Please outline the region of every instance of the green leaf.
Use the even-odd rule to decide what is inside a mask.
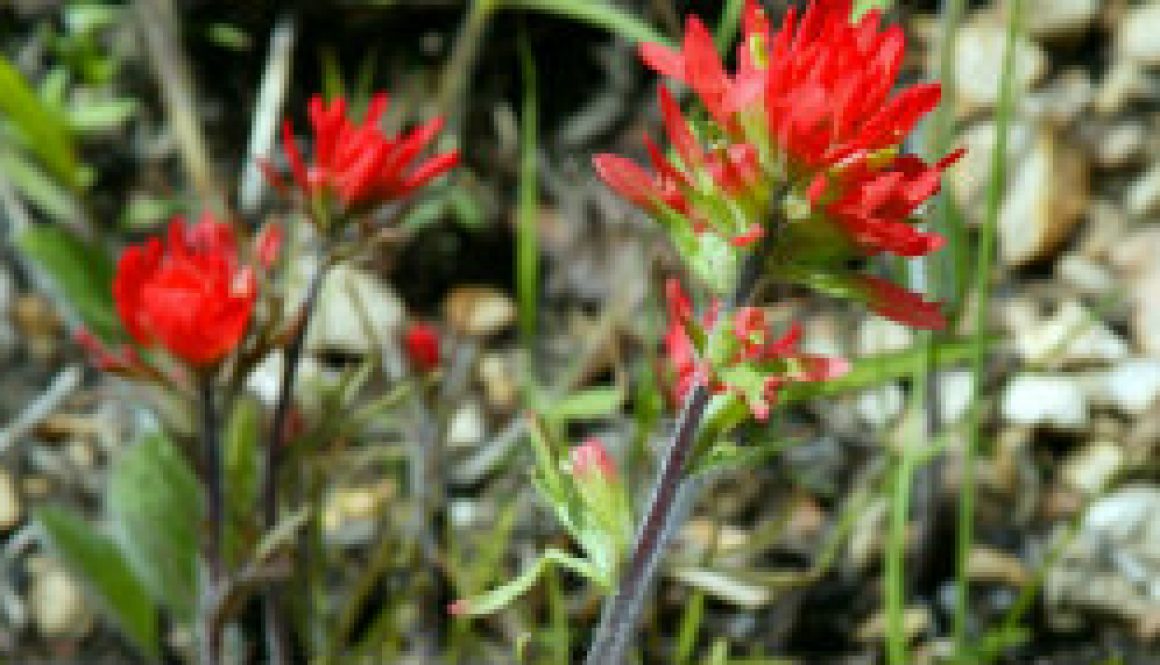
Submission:
[[[176,198],[164,197],[156,197],[149,195],[131,196],[122,210],[119,222],[122,227],[129,229],[154,229],[175,215],[185,207],[182,201]]]
[[[603,585],[599,577],[588,562],[554,549],[548,549],[535,563],[514,579],[507,583],[488,591],[461,601],[461,616],[482,616],[491,614],[502,609],[529,590],[551,565],[557,565],[569,569],[581,576]]]
[[[77,204],[70,191],[62,187],[37,164],[29,160],[19,151],[0,151],[0,169],[22,196],[42,212],[55,220],[65,223],[74,222],[79,216]]]
[[[691,476],[730,469],[755,468],[793,444],[793,442],[778,439],[753,445],[740,446],[730,441],[720,441],[715,444],[698,459],[690,472]]]
[[[579,390],[563,397],[550,406],[545,413],[545,417],[552,420],[584,420],[604,418],[617,414],[621,409],[624,399],[624,392],[619,386],[608,386]]]
[[[69,126],[78,133],[85,134],[93,134],[111,131],[117,129],[131,118],[137,111],[137,101],[130,98],[120,98],[100,101],[87,101],[72,106],[67,109],[67,117]]]
[[[192,620],[197,603],[198,576],[197,567],[199,532],[202,515],[202,496],[198,481],[179,450],[161,434],[151,434],[124,452],[111,471],[106,494],[106,508],[113,533],[131,567],[154,599],[167,607],[181,620]]]
[[[227,532],[227,550],[230,554],[230,560],[237,564],[243,560],[241,536],[256,519],[254,508],[258,500],[260,473],[260,457],[258,443],[260,431],[260,411],[255,399],[242,398],[237,400],[227,424],[224,440],[224,462],[227,492],[226,499],[231,528]]]
[[[555,15],[603,29],[631,42],[655,42],[671,46],[671,41],[647,23],[635,16],[603,0],[499,0],[499,5],[504,8],[527,9]]]
[[[100,605],[138,649],[152,659],[157,657],[158,633],[156,608],[140,581],[134,574],[120,551],[113,542],[80,516],[61,507],[47,506],[37,511],[36,518],[48,547],[71,569],[80,575]]]
[[[71,232],[58,226],[41,225],[28,228],[18,239],[18,246],[46,271],[62,294],[76,309],[78,314],[88,328],[98,337],[107,342],[115,342],[120,336],[120,325],[115,310],[111,289],[114,270],[113,261],[100,246],[81,239]]]
[[[56,110],[44,104],[22,74],[9,60],[0,55],[0,108],[25,139],[27,147],[38,157],[51,174],[67,187],[78,190],[81,186],[82,180],[74,143],[67,124]]]

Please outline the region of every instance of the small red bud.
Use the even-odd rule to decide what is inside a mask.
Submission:
[[[417,323],[410,326],[404,335],[404,344],[407,355],[412,367],[421,372],[428,372],[437,368],[440,362],[440,342],[438,332],[433,325],[425,323]]]

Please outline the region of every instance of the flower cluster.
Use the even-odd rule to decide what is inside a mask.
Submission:
[[[747,0],[744,16],[744,39],[738,50],[736,73],[728,74],[702,21],[690,16],[681,50],[648,43],[640,48],[643,61],[659,73],[687,84],[708,111],[709,121],[693,126],[683,118],[673,97],[663,85],[659,91],[661,111],[676,159],[668,160],[652,142],[645,140],[653,172],[617,155],[597,155],[594,164],[600,176],[616,191],[679,233],[688,226],[697,240],[676,243],[704,277],[733,267],[721,258],[720,239],[737,248],[750,247],[776,229],[779,236],[770,261],[772,269],[791,281],[810,283],[826,272],[832,291],[860,299],[880,313],[917,327],[938,328],[946,325],[936,307],[892,285],[867,281],[864,275],[839,275],[850,260],[885,253],[906,257],[922,256],[941,247],[942,237],[916,228],[915,211],[939,190],[942,172],[959,157],[958,151],[931,165],[901,152],[900,142],[940,100],[938,83],[918,84],[891,95],[904,56],[905,38],[898,25],[882,29],[880,12],[871,11],[852,24],[850,0],[815,0],[800,17],[792,7],[776,34],[756,0]]]
[[[705,383],[713,393],[733,393],[743,401],[757,420],[766,420],[779,390],[785,383],[826,381],[845,374],[850,367],[845,360],[800,352],[797,347],[801,337],[801,327],[794,325],[780,337],[773,335],[763,309],[749,306],[739,308],[728,320],[718,322],[720,305],[714,300],[699,322],[693,315],[691,302],[677,280],[670,280],[666,286],[670,323],[664,341],[669,361],[675,371],[673,399],[679,402],[695,384]]]
[[[358,212],[402,198],[453,168],[459,161],[459,151],[443,153],[416,163],[416,159],[444,127],[442,118],[436,118],[401,136],[387,136],[378,125],[389,103],[386,93],[377,93],[372,97],[362,123],[356,123],[347,116],[347,101],[340,97],[328,103],[316,94],[308,103],[308,117],[313,135],[313,162],[307,163],[297,147],[291,122],[287,121],[283,127],[283,138],[294,185],[308,200],[338,204],[343,212]],[[281,179],[267,167],[269,178],[281,189],[286,189]]]
[[[235,348],[247,329],[257,296],[257,280],[254,269],[240,260],[236,236],[231,226],[206,213],[190,227],[179,218],[170,224],[166,240],[151,238],[143,244],[128,247],[120,257],[113,285],[113,293],[118,313],[129,335],[143,347],[159,346],[194,368],[210,366],[219,362]],[[256,251],[260,262],[272,261],[277,253],[277,233],[262,233]],[[94,354],[100,365],[132,364],[135,355],[114,356],[104,352]],[[100,351],[92,339],[81,339],[96,351]]]

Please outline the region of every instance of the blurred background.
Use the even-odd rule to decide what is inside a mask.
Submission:
[[[589,160],[600,151],[643,157],[642,134],[661,136],[653,76],[636,58],[637,42],[680,38],[684,15],[697,12],[727,45],[736,35],[741,2],[537,0],[97,1],[5,0],[0,5],[0,653],[12,663],[143,663],[80,576],[42,544],[35,517],[43,506],[67,505],[102,524],[109,469],[128,442],[160,420],[178,429],[188,413],[139,400],[120,382],[89,369],[71,336],[78,328],[116,325],[106,284],[119,247],[160,230],[173,215],[230,209],[248,229],[285,215],[255,168],[255,156],[269,156],[282,117],[305,128],[305,100],[313,93],[344,94],[358,107],[377,89],[392,95],[386,125],[396,131],[440,114],[448,121],[439,149],[461,148],[464,165],[405,210],[399,239],[330,281],[308,347],[302,402],[307,419],[327,410],[327,387],[369,358],[391,357],[406,321],[428,320],[443,330],[453,381],[438,402],[444,458],[436,491],[409,475],[407,415],[395,415],[318,444],[327,479],[313,490],[327,573],[312,578],[335,634],[350,646],[336,662],[403,662],[431,610],[412,602],[435,592],[415,588],[412,572],[432,563],[410,543],[411,512],[435,492],[446,523],[437,559],[446,579],[443,602],[512,577],[547,545],[568,546],[528,487],[525,409],[537,409],[570,441],[598,435],[616,450],[636,488],[648,487],[650,451],[670,417],[659,345],[664,323],[660,284],[680,266],[659,229],[596,181]],[[937,662],[948,653],[954,606],[956,515],[969,410],[981,413],[970,609],[982,660],[1009,663],[1160,663],[1160,225],[1160,2],[1153,0],[1024,0],[1010,77],[1015,95],[1011,115],[995,117],[1011,2],[876,2],[909,36],[904,81],[943,78],[946,104],[909,145],[921,155],[966,147],[930,216],[950,242],[932,261],[928,290],[946,303],[954,329],[933,341],[883,319],[788,288],[769,291],[777,321],[801,320],[809,348],[863,360],[851,377],[815,393],[793,396],[759,437],[793,441],[761,464],[713,483],[680,538],[645,621],[645,662],[874,663],[883,657],[884,552],[893,480],[904,458],[915,477],[907,553],[905,627],[915,662]],[[584,582],[556,574],[496,618],[454,622],[440,637],[445,662],[511,662],[513,645],[526,642],[529,662],[570,662],[582,653],[600,605]],[[973,337],[978,235],[990,209],[997,241],[986,338]],[[394,385],[390,371],[376,368],[359,388],[371,398]],[[998,134],[1005,134],[1005,187],[990,185]],[[273,399],[273,369],[248,386],[258,403]],[[965,362],[981,344],[990,360],[977,378]],[[191,637],[174,628],[160,638],[178,651]],[[787,2],[764,3],[779,18]]]

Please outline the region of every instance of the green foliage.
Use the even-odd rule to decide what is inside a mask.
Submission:
[[[82,239],[72,232],[60,227],[43,225],[27,229],[18,239],[20,249],[39,264],[46,271],[62,294],[75,308],[81,319],[94,335],[107,342],[118,340],[120,328],[113,301],[111,287],[114,271],[113,261],[101,246]]]
[[[35,154],[50,174],[69,189],[80,189],[83,183],[82,170],[79,163],[67,119],[61,116],[56,109],[45,103],[24,77],[10,61],[0,55],[0,110],[17,131],[27,149]]]
[[[137,648],[150,658],[157,658],[158,632],[156,607],[116,544],[80,516],[64,508],[48,506],[37,511],[36,520],[49,547],[68,567],[79,574],[99,603]]]
[[[112,534],[131,568],[155,601],[169,609],[180,620],[192,620],[198,600],[198,531],[202,517],[202,501],[200,485],[179,450],[160,433],[145,437],[123,453],[112,469],[106,491],[106,509]]]
[[[228,515],[227,550],[233,563],[240,563],[243,550],[243,538],[248,527],[254,523],[254,507],[258,502],[261,454],[259,446],[261,407],[255,400],[243,398],[237,401],[227,423],[224,440],[224,455],[225,483],[229,490],[226,496]]]

